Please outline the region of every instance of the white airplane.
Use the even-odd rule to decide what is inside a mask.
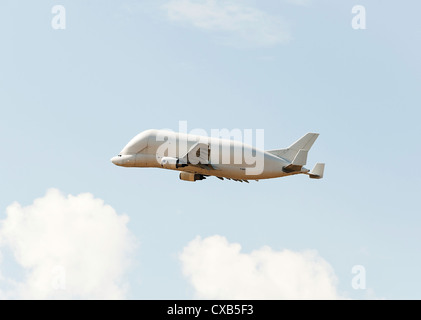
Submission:
[[[263,151],[241,142],[230,140],[200,136],[163,130],[147,130],[134,137],[123,149],[119,154],[110,160],[114,165],[125,167],[154,167],[180,171],[179,179],[187,181],[193,181],[202,180],[209,176],[214,176],[222,180],[226,179],[244,182],[255,180],[275,178],[299,174],[305,174],[314,179],[322,179],[325,163],[317,163],[311,171],[305,168],[308,152],[317,138],[319,134],[309,132],[286,149]]]

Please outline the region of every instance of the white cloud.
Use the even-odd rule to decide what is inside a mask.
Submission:
[[[2,300],[6,299],[6,296],[1,287],[1,285],[5,280],[1,272],[1,268],[0,270],[0,300]],[[2,256],[0,251],[0,266],[1,264],[2,260]],[[0,243],[1,245],[1,241]]]
[[[169,19],[173,21],[184,22],[203,30],[219,32],[220,39],[226,44],[238,46],[271,46],[290,41],[290,36],[287,25],[278,17],[271,15],[251,6],[247,6],[244,1],[236,0],[171,0],[162,6],[167,13]]]
[[[25,277],[16,281],[9,279],[5,280],[9,282],[16,282],[13,289],[2,293],[10,298],[39,299],[63,298],[102,299],[116,299],[125,298],[127,285],[123,279],[125,273],[130,265],[130,254],[135,245],[135,241],[127,227],[128,219],[127,215],[120,215],[110,206],[104,204],[103,200],[94,198],[91,194],[87,193],[76,196],[69,195],[66,197],[57,190],[51,188],[44,197],[35,200],[32,205],[23,207],[18,203],[11,204],[6,210],[7,216],[0,224],[0,245],[8,247],[14,255],[17,264],[23,268]]]
[[[240,244],[230,243],[222,236],[216,235],[203,239],[197,237],[186,246],[180,256],[184,275],[189,279],[198,298],[207,299],[339,299],[336,289],[336,278],[330,265],[314,251],[294,252],[289,250],[275,251],[268,247],[264,247],[249,254],[242,253]]]

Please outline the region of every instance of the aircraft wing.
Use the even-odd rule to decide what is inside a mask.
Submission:
[[[203,169],[212,170],[216,170],[210,163],[209,161],[210,157],[210,151],[209,144],[201,143],[197,142],[197,143],[193,145],[187,153],[181,158],[180,159],[180,163],[182,163],[188,165],[197,166]]]

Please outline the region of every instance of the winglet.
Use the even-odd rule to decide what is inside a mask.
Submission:
[[[316,163],[316,164],[312,170],[308,173],[309,177],[313,179],[319,179],[323,178],[324,171],[325,165],[324,163]]]

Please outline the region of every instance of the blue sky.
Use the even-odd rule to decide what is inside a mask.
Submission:
[[[65,196],[89,193],[113,208],[115,221],[124,216],[130,220],[126,223],[103,222],[101,206],[94,220],[112,233],[124,235],[117,242],[132,249],[127,264],[116,266],[116,282],[122,297],[132,299],[235,298],[237,284],[227,290],[229,296],[218,295],[194,282],[208,283],[223,277],[229,268],[221,262],[213,275],[193,271],[187,267],[206,258],[197,253],[206,246],[205,238],[216,245],[240,244],[245,258],[266,246],[277,252],[314,250],[329,265],[337,280],[334,286],[335,296],[351,298],[419,299],[421,236],[418,196],[421,184],[420,159],[421,54],[419,13],[421,5],[413,1],[237,1],[51,1],[3,0],[0,5],[0,111],[0,142],[3,152],[0,162],[0,221],[0,297],[20,297],[15,283],[31,286],[35,297],[57,297],[55,290],[42,296],[30,281],[34,268],[44,268],[49,250],[40,245],[31,265],[25,255],[33,239],[16,224],[6,233],[14,218],[5,213],[13,202],[32,207],[35,199],[45,197],[49,188],[59,189]],[[326,162],[325,179],[313,180],[300,176],[243,184],[213,179],[192,183],[180,181],[176,172],[153,169],[129,169],[116,167],[109,162],[136,133],[152,128],[178,128],[178,122],[186,120],[189,129],[265,129],[265,149],[284,148],[307,132],[319,132],[320,136],[309,155],[309,163]],[[83,290],[72,282],[73,267],[63,264],[72,293],[60,292],[64,297],[86,298],[97,297],[95,291]],[[355,30],[351,27],[352,7],[358,4],[366,7],[367,30]],[[53,30],[51,8],[58,3],[66,8],[66,30]],[[360,264],[366,269],[366,290],[353,290],[351,269]],[[280,290],[280,298],[297,297],[284,290],[256,284],[257,290],[271,299],[279,296],[264,293]],[[98,261],[87,259],[86,268],[112,261],[105,255]],[[60,243],[70,243],[81,234],[67,230],[70,236],[60,238]],[[53,256],[64,261],[74,261],[59,249]],[[84,230],[83,237],[88,242],[96,237],[95,231]],[[31,216],[31,211],[21,212],[42,224],[42,214]],[[247,283],[247,273],[239,265],[242,282]],[[183,260],[187,247],[195,254]],[[82,267],[78,272],[81,279],[87,275]],[[117,250],[111,242],[106,242],[110,251]],[[54,242],[55,232],[44,246]]]

